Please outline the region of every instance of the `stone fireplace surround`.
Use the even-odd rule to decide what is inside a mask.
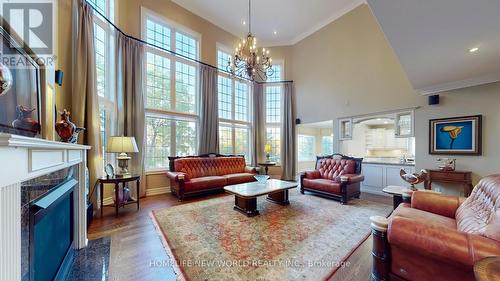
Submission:
[[[0,280],[21,280],[21,266],[22,262],[21,243],[21,210],[22,196],[21,183],[48,174],[74,166],[78,167],[79,185],[75,188],[74,205],[74,246],[77,250],[87,246],[86,207],[85,189],[83,185],[85,181],[86,151],[91,147],[80,145],[57,142],[8,134],[0,133],[0,256]]]

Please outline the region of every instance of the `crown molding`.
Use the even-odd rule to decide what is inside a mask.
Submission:
[[[470,87],[492,83],[500,81],[500,73],[494,73],[490,74],[481,76],[469,79],[455,81],[439,84],[423,87],[416,90],[419,94],[424,95],[430,95],[439,93],[447,91],[455,90]]]

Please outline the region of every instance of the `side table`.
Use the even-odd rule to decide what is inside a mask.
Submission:
[[[139,210],[140,206],[139,192],[140,184],[140,176],[136,175],[126,177],[122,177],[102,178],[98,179],[100,186],[100,192],[102,198],[103,194],[105,184],[114,184],[115,190],[115,198],[119,198],[119,194],[120,182],[122,185],[122,189],[124,188],[126,183],[135,181],[136,185],[137,199],[135,200],[129,200],[123,204],[119,204],[115,203],[112,205],[106,205],[108,206],[115,207],[115,215],[118,215],[119,206],[123,206],[131,204],[137,204],[137,210]],[[103,215],[103,208],[105,207],[103,204],[103,197],[101,200],[100,204],[101,210],[101,218]]]
[[[276,162],[262,162],[257,164],[260,166],[263,166],[265,169],[265,174],[268,175],[268,171],[269,167],[274,166],[278,165],[277,164]]]
[[[427,178],[424,183],[425,189],[432,190],[432,183],[434,182],[449,183],[453,183],[462,185],[464,189],[464,196],[467,197],[469,196],[473,188],[472,181],[472,172],[468,171],[454,171],[432,170],[428,170],[428,174]]]

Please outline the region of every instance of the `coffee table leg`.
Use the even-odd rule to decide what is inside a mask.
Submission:
[[[234,209],[244,214],[249,217],[253,217],[254,216],[259,215],[259,211],[255,208],[257,208],[257,199],[255,198],[243,198],[236,196],[235,197],[235,204]]]
[[[290,203],[289,201],[288,190],[283,190],[285,191],[282,191],[270,194],[267,196],[267,200],[268,200],[280,205],[289,205]]]

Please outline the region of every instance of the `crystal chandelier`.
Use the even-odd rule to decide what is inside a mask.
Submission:
[[[248,26],[249,30],[246,38],[241,41],[235,49],[234,56],[228,62],[227,70],[234,75],[241,77],[245,77],[254,80],[257,78],[261,81],[267,81],[268,76],[272,76],[274,71],[271,66],[272,60],[269,56],[269,51],[264,48],[259,50],[256,46],[257,39],[251,34],[251,0],[249,0],[248,21]]]

